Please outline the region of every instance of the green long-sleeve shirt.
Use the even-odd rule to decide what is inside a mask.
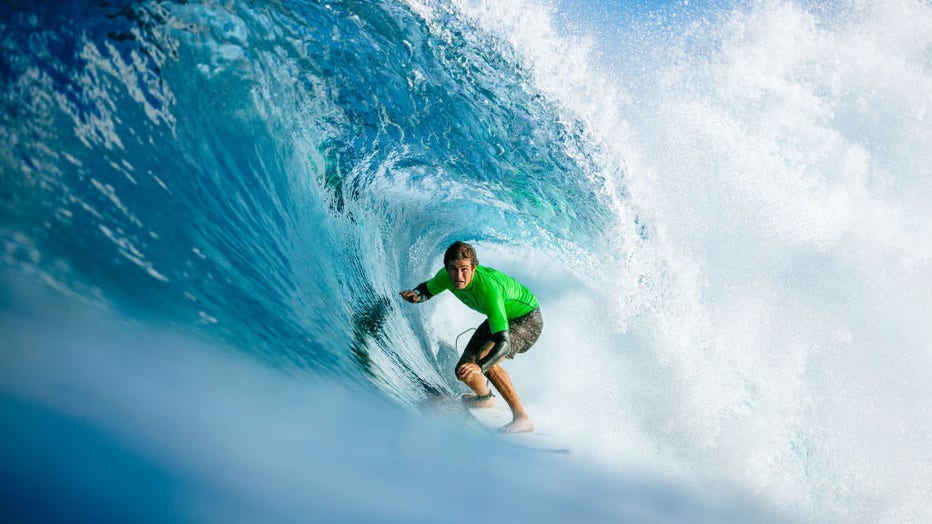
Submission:
[[[538,307],[538,300],[528,289],[513,278],[488,266],[477,265],[471,281],[464,289],[455,289],[446,269],[441,269],[433,278],[426,282],[427,288],[431,295],[436,295],[445,290],[449,290],[468,307],[488,317],[491,334],[509,329],[509,320],[523,316]]]

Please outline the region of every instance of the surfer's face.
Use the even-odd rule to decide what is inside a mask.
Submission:
[[[469,285],[473,277],[476,268],[475,267],[470,260],[462,259],[450,263],[447,267],[448,273],[453,284],[456,289],[464,289]]]

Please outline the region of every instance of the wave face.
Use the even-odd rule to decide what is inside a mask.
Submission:
[[[932,478],[930,385],[932,296],[932,134],[927,113],[932,103],[932,9],[924,2],[757,3],[735,7],[675,5],[640,11],[612,5],[432,1],[282,2],[112,2],[3,7],[0,70],[3,101],[0,148],[5,328],[19,344],[5,352],[4,392],[135,441],[125,406],[98,420],[16,374],[24,370],[53,385],[71,379],[52,362],[69,361],[90,380],[70,385],[98,402],[108,391],[144,400],[158,395],[112,377],[144,374],[143,361],[199,397],[241,357],[282,372],[281,381],[321,381],[407,411],[459,391],[447,368],[456,334],[476,324],[446,297],[415,308],[396,296],[437,271],[443,248],[457,238],[476,243],[482,262],[512,273],[538,293],[548,325],[535,357],[513,366],[521,394],[585,456],[624,472],[646,470],[680,479],[696,493],[732,488],[807,520],[887,522],[932,521],[927,501]],[[102,310],[104,330],[123,342],[165,329],[222,349],[220,363],[197,361],[198,380],[177,377],[151,342],[125,349],[82,327],[74,339],[49,342],[43,333],[65,317],[97,319]],[[108,380],[73,356],[89,349],[105,351],[124,367]],[[199,419],[215,405],[205,400],[185,413]],[[28,291],[40,283],[69,304]],[[320,406],[315,412],[331,425],[344,419]],[[7,401],[3,412],[21,421],[19,402]],[[409,427],[402,412],[380,423]],[[26,356],[28,344],[43,344],[42,357]],[[276,422],[259,408],[250,423]],[[259,395],[274,412],[279,398]],[[365,477],[365,462],[348,466]]]
[[[430,383],[438,380],[420,353],[403,353],[411,339],[381,326],[405,324],[393,299],[402,278],[435,268],[424,259],[455,237],[519,244],[589,244],[610,214],[585,169],[571,154],[582,155],[579,136],[570,135],[549,102],[533,92],[519,68],[475,40],[481,34],[455,19],[434,29],[406,7],[390,3],[347,6],[294,2],[263,9],[197,4],[148,3],[15,11],[9,14],[4,63],[6,92],[4,169],[8,189],[3,211],[12,258],[65,287],[215,335],[275,361],[354,380],[383,382],[402,398],[416,389],[409,379]]]

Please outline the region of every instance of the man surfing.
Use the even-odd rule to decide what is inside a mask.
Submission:
[[[511,409],[514,419],[499,430],[506,433],[533,432],[534,426],[520,401],[509,376],[499,363],[505,358],[512,358],[518,353],[524,353],[537,341],[544,326],[536,297],[524,286],[508,275],[491,268],[479,265],[475,250],[469,244],[458,241],[448,247],[444,256],[444,267],[433,278],[417,285],[414,289],[399,292],[402,298],[411,303],[423,302],[448,289],[468,307],[487,316],[474,332],[456,366],[456,377],[473,390],[474,394],[463,396],[464,403],[470,408],[488,408],[494,404],[493,395],[482,376],[486,376]]]

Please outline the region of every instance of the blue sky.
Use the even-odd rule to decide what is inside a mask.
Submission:
[[[568,13],[577,12],[583,17],[615,18],[629,16],[641,16],[653,13],[658,14],[683,13],[704,11],[735,3],[724,0],[556,0],[556,4],[560,10]]]
[[[610,39],[623,34],[635,21],[642,30],[646,25],[675,26],[686,21],[705,16],[711,13],[724,11],[742,3],[742,0],[553,0],[557,11],[557,18],[569,31],[601,35]]]
[[[575,34],[593,37],[594,50],[601,64],[630,71],[637,70],[642,59],[640,55],[651,51],[658,35],[664,40],[670,33],[679,34],[680,29],[698,19],[714,17],[715,13],[726,12],[739,5],[748,4],[750,0],[552,0],[555,7],[554,20],[567,35]]]

